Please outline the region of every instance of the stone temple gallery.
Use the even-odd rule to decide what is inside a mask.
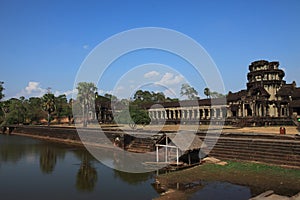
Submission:
[[[263,60],[252,62],[249,66],[249,71],[247,75],[247,83],[246,88],[237,92],[229,92],[225,99],[203,99],[190,101],[170,102],[161,103],[160,105],[150,105],[146,106],[152,124],[158,123],[175,124],[181,123],[196,124],[222,123],[225,119],[225,124],[238,124],[243,126],[250,125],[262,126],[263,125],[291,125],[296,123],[297,117],[300,117],[300,87],[296,87],[296,82],[288,83],[284,80],[285,72],[279,68],[279,62],[270,62]]]

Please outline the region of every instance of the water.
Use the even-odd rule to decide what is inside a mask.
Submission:
[[[41,199],[45,200],[62,199],[67,200],[72,199],[152,199],[159,196],[159,195],[152,186],[154,173],[132,174],[126,173],[111,169],[103,165],[92,157],[85,149],[77,147],[72,147],[33,139],[25,137],[0,135],[0,199],[10,200],[21,199]]]
[[[189,200],[200,200],[202,199],[207,200],[205,199],[214,200],[247,200],[252,197],[251,196],[251,191],[248,187],[244,186],[241,186],[225,182],[203,182],[203,188],[200,190],[194,193]]]
[[[91,200],[96,199],[129,199],[133,200],[138,199],[152,199],[160,196],[153,186],[155,173],[147,173],[133,174],[121,172],[107,167],[96,160],[83,148],[54,143],[28,138],[28,137],[0,135],[0,200],[7,200],[25,199],[38,200],[50,200],[87,199]],[[181,185],[175,184],[173,189],[180,188],[194,187],[199,189],[188,197],[191,200],[205,199],[218,200],[222,200],[226,199],[235,200],[245,200],[251,198],[254,188],[250,189],[249,187],[236,185],[225,182],[212,181],[208,182],[199,180],[196,184]]]

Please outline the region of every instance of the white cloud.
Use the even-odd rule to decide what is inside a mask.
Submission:
[[[39,82],[31,81],[29,81],[27,86],[18,93],[12,97],[7,98],[18,98],[22,96],[26,97],[24,98],[37,97],[41,97],[48,92],[48,89],[44,88],[42,88]],[[50,91],[56,96],[58,96],[64,94],[66,95],[69,100],[70,97],[71,99],[73,94],[76,95],[77,95],[78,92],[77,89],[72,89],[74,90],[61,91],[55,90],[57,91]]]
[[[84,46],[83,44],[83,49],[89,49],[89,45],[85,44]]]
[[[47,92],[47,89],[44,89],[41,87],[39,82],[30,81],[26,87],[21,92],[16,95],[18,97],[22,96],[29,97],[33,96],[38,97],[40,97]]]
[[[175,75],[171,73],[167,72],[168,73],[165,73],[160,81],[156,82],[156,84],[165,85],[167,86],[174,85],[182,84],[184,81],[184,77],[181,75]]]
[[[160,73],[156,71],[151,71],[149,72],[148,72],[144,74],[144,78],[151,78],[156,77],[160,75]]]
[[[76,89],[72,89],[74,90],[60,91],[55,91],[52,93],[56,96],[62,95],[65,94],[67,98],[73,98],[73,94],[75,96],[77,96],[78,92],[78,90]]]

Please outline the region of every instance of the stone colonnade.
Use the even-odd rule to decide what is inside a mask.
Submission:
[[[227,108],[224,106],[213,107],[207,106],[201,106],[197,107],[192,107],[160,108],[152,108],[148,110],[149,116],[152,120],[195,120],[214,119],[221,119],[226,118],[227,114]]]

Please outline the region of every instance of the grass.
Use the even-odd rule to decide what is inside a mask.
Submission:
[[[247,162],[238,162],[228,161],[228,164],[224,166],[213,164],[205,164],[184,170],[164,174],[157,176],[158,180],[164,188],[172,187],[176,183],[191,183],[202,180],[205,181],[209,181],[228,182],[233,184],[246,186],[250,188],[252,195],[256,196],[268,190],[273,190],[277,194],[291,197],[292,196],[300,192],[300,169],[293,169],[264,164]],[[186,200],[194,192],[200,188],[188,191],[176,191],[165,196],[161,196],[158,200],[172,199],[177,198],[175,199]]]
[[[300,191],[300,169],[292,169],[269,165],[257,163],[245,162],[238,162],[228,161],[228,164],[224,166],[213,164],[205,164],[188,169],[187,170],[179,171],[161,175],[158,178],[162,184],[166,185],[174,183],[189,183],[200,180],[211,181],[218,181],[229,182],[235,184],[242,185],[253,186],[265,189],[265,190],[270,189],[276,190],[279,186],[282,188]]]

